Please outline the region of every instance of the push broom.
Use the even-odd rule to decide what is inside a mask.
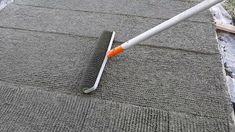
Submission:
[[[145,40],[155,35],[160,32],[169,28],[190,17],[215,5],[218,3],[222,2],[224,0],[205,0],[197,5],[179,14],[174,17],[143,33],[139,35],[112,49],[111,48],[114,39],[115,33],[115,32],[104,31],[100,37],[97,43],[96,48],[93,55],[91,57],[86,70],[84,74],[79,87],[83,93],[89,93],[93,91],[97,88],[106,63],[107,63],[108,58],[112,57]]]

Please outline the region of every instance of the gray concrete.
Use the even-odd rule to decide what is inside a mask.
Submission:
[[[161,49],[149,46],[138,46],[125,53],[110,60],[104,73],[98,92],[94,93],[96,97],[108,100],[114,100],[120,102],[124,102],[137,105],[146,106],[172,111],[186,112],[206,116],[220,117],[224,118],[228,111],[223,107],[228,105],[224,96],[225,92],[224,87],[220,85],[223,80],[220,59],[220,55],[205,55],[184,51],[168,49]],[[21,31],[10,29],[0,29],[1,43],[0,80],[13,83],[40,87],[44,90],[51,91],[56,91],[69,94],[77,93],[77,87],[81,78],[82,72],[86,64],[86,58],[89,57],[89,53],[94,47],[95,39],[82,37],[53,34],[37,33],[29,31]],[[201,101],[205,101],[202,105]]]
[[[199,1],[191,2],[186,2],[187,0],[183,1],[183,0],[146,0],[142,1],[138,0],[132,0],[131,2],[127,0],[111,0],[107,1],[103,0],[98,0],[94,1],[90,0],[89,1],[85,0],[72,0],[68,1],[60,0],[15,0],[15,3],[24,5],[37,6],[47,8],[53,8],[69,10],[74,10],[90,12],[97,12],[101,13],[129,15],[133,15],[151,18],[159,18],[168,19],[189,8],[199,3]],[[207,12],[202,12],[204,13],[199,14],[194,17],[190,18],[190,20],[202,22],[210,22],[210,18],[211,18],[210,14]]]
[[[71,91],[72,88],[76,88],[78,86],[76,84],[80,79],[82,71],[86,64],[86,59],[92,50],[96,39],[64,35],[39,33],[33,32],[16,30],[8,29],[0,29],[0,39],[1,45],[0,49],[1,53],[0,54],[1,58],[0,63],[1,75],[1,80],[28,85],[38,86],[38,87],[42,86],[48,90]]]
[[[93,131],[162,131],[183,132],[193,131],[197,132],[208,131],[228,132],[230,128],[230,117],[231,109],[223,75],[221,62],[213,27],[209,22],[211,17],[207,11],[188,21],[184,22],[169,30],[160,34],[120,55],[109,60],[100,84],[97,91],[88,95],[81,94],[77,88],[88,59],[93,50],[95,41],[103,30],[115,30],[117,34],[115,45],[132,37],[161,22],[172,15],[195,4],[194,2],[180,0],[154,1],[136,1],[132,2],[124,0],[111,4],[115,1],[91,1],[86,4],[87,1],[60,1],[18,0],[0,12],[0,96],[1,105],[0,110],[0,131],[7,131]],[[127,7],[138,7],[141,13],[137,14],[137,9],[131,10]],[[144,12],[149,7],[152,13]],[[154,13],[157,9],[164,13]],[[127,6],[124,10],[118,8]]]
[[[226,90],[223,86],[223,79],[220,60],[220,55],[204,55],[186,52],[162,49],[158,49],[150,47],[138,46],[116,58],[112,58],[108,64],[104,75],[101,82],[101,86],[99,90],[102,94],[102,98],[109,100],[113,100],[138,105],[162,109],[169,111],[183,112],[205,116],[209,116],[223,118],[227,115],[228,109],[224,109],[229,105],[227,102],[228,98],[223,95],[226,95]]]
[[[56,9],[51,9],[35,7],[13,5],[9,5],[8,8],[4,9],[0,14],[0,27],[7,27],[24,29],[29,30],[33,30],[47,32],[51,32],[73,34],[83,36],[98,37],[100,33],[104,30],[117,31],[116,41],[125,41],[161,23],[164,20],[158,19],[144,18],[132,16],[133,17],[127,16],[119,15],[84,12],[62,10]],[[213,29],[211,24],[207,23],[197,23],[185,22],[181,24],[154,37],[147,41],[143,42],[145,44],[149,44],[159,46],[175,48],[180,49],[184,49],[209,53],[218,53],[216,42],[214,38]]]
[[[35,131],[35,132],[44,131],[48,132],[55,131],[67,132],[71,131],[84,132],[90,132],[113,131],[118,132],[122,131],[133,132],[151,132],[155,131],[160,132],[171,132],[193,131],[197,132],[206,131],[211,131],[226,132],[230,129],[226,125],[228,121],[225,121],[213,118],[208,118],[197,116],[159,110],[157,109],[147,108],[131,105],[96,99],[89,97],[84,97],[65,95],[57,93],[54,93],[37,90],[31,90],[26,86],[14,85],[0,82],[1,85],[0,90],[1,97],[0,118],[1,121],[0,126],[0,131],[7,131],[30,132]]]

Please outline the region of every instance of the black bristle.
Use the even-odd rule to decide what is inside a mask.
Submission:
[[[79,86],[80,90],[83,92],[88,89],[89,89],[94,86],[95,83],[100,70],[103,62],[106,55],[107,50],[112,36],[112,32],[108,31],[103,31],[103,32],[96,43],[96,46],[92,55],[89,59],[85,72],[84,71],[83,76]]]

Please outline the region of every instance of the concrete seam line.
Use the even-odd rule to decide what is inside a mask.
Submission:
[[[174,48],[163,46],[156,46],[148,44],[140,43],[141,44],[137,46],[146,47],[148,47],[162,49],[173,50],[187,52],[198,54],[207,55],[219,55],[219,53],[213,52],[202,52],[194,50],[183,49],[179,48]],[[42,31],[34,30],[19,28],[12,27],[8,27],[0,26],[0,28],[5,29],[19,30],[23,31],[34,32],[42,33],[53,34],[64,35],[74,37],[89,38],[93,39],[97,39],[98,37],[87,36],[72,34],[66,33],[56,32]],[[113,43],[124,43],[122,42],[116,41]]]

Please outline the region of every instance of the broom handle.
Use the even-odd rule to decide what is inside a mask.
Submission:
[[[122,44],[111,50],[107,52],[107,56],[110,57],[114,56],[135,45],[149,38],[158,33],[171,27],[188,18],[196,14],[209,8],[218,3],[222,2],[224,0],[206,0],[189,9],[181,13],[170,19],[147,31],[137,36]]]

